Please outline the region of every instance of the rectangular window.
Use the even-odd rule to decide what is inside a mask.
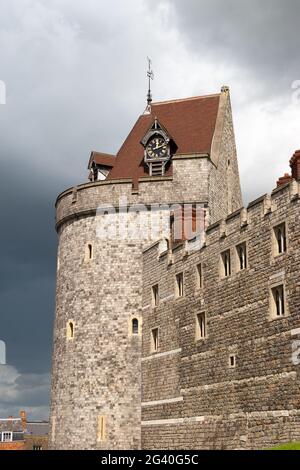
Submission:
[[[13,433],[11,432],[3,432],[2,435],[2,442],[12,442],[13,438]]]
[[[247,250],[246,243],[242,243],[238,245],[237,245],[236,249],[237,253],[238,265],[238,271],[241,271],[247,269]]]
[[[99,416],[98,421],[98,442],[105,441],[106,439],[106,417],[104,416]]]
[[[93,259],[93,248],[92,244],[86,244],[85,249],[85,262],[89,262],[90,261]]]
[[[231,368],[235,368],[236,366],[236,356],[234,355],[230,355],[229,358],[229,367]]]
[[[176,275],[175,292],[176,299],[177,298],[183,297],[184,293],[184,278],[183,273],[180,273]]]
[[[159,347],[159,329],[157,328],[153,329],[152,328],[151,335],[151,352],[157,352]]]
[[[202,264],[198,264],[196,268],[197,280],[197,288],[201,289],[203,286],[203,277],[202,268]]]
[[[158,284],[157,284],[152,287],[152,303],[153,307],[157,307],[159,304],[159,288]]]
[[[282,224],[275,226],[273,230],[274,234],[273,236],[274,238],[274,256],[279,255],[285,253],[287,250],[286,228],[286,227],[285,223],[282,223]]]
[[[275,287],[272,290],[271,300],[272,304],[271,308],[273,316],[273,317],[277,318],[285,316],[286,312],[285,305],[285,296],[284,289],[283,285]]]
[[[196,341],[207,338],[206,337],[206,316],[204,312],[197,314],[196,319]]]
[[[74,322],[72,321],[68,321],[67,326],[67,339],[69,340],[73,340],[74,338]]]
[[[224,277],[229,277],[231,274],[231,259],[230,250],[227,250],[221,254],[221,276]]]

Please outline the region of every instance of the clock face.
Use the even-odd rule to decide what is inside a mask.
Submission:
[[[167,143],[162,137],[158,136],[151,139],[146,148],[147,155],[152,159],[155,158],[162,158],[166,156],[167,156],[168,147]]]

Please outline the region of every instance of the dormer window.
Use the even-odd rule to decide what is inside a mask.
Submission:
[[[96,152],[92,152],[91,155],[88,168],[90,172],[89,178],[91,182],[102,181],[106,180],[109,174],[115,163],[115,156],[109,154],[105,154]]]
[[[109,169],[108,168],[104,166],[99,165],[95,168],[94,172],[95,176],[95,181],[102,181],[106,179],[108,175],[109,171]]]

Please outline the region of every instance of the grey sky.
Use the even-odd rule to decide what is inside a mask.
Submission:
[[[219,92],[221,85],[230,85],[244,198],[246,202],[273,188],[278,177],[288,170],[288,161],[293,151],[299,147],[300,105],[292,102],[292,82],[300,78],[298,26],[300,3],[294,0],[268,0],[251,2],[210,0],[131,1],[115,0],[0,0],[0,77],[7,85],[7,105],[0,105],[0,168],[1,174],[0,197],[1,218],[0,309],[0,338],[6,341],[9,367],[0,368],[0,416],[15,413],[22,407],[29,409],[32,417],[45,417],[47,412],[55,283],[56,235],[54,229],[54,202],[57,194],[65,188],[86,181],[86,167],[91,149],[115,153],[144,108],[147,89],[146,73],[146,55],[152,56],[155,75],[153,86],[154,100],[166,99]]]

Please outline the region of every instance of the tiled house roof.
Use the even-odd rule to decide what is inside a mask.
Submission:
[[[153,103],[151,107],[151,113],[141,115],[117,154],[114,165],[107,178],[108,180],[130,178],[136,183],[140,177],[149,176],[148,171],[144,164],[144,148],[140,142],[153,122],[157,118],[174,140],[177,147],[175,155],[210,153],[219,107],[220,94],[216,94],[207,96]],[[166,173],[167,176],[172,174],[172,165],[170,165]]]

